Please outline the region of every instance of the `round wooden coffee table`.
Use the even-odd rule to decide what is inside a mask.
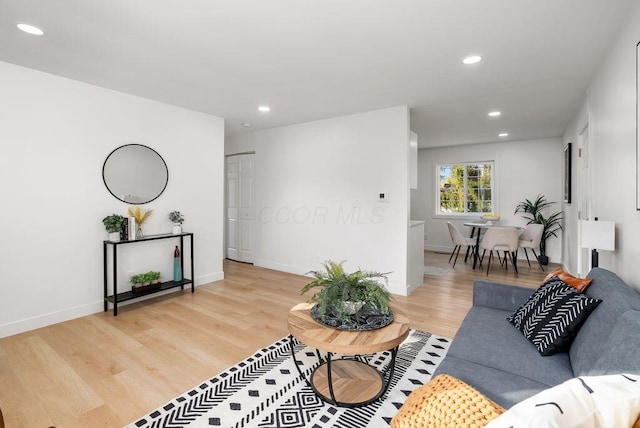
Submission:
[[[288,316],[288,326],[290,333],[290,342],[291,352],[299,372],[319,397],[325,401],[334,405],[344,407],[354,407],[366,405],[375,401],[385,394],[393,374],[398,347],[409,334],[409,322],[407,317],[399,308],[391,307],[395,320],[390,324],[380,329],[365,331],[354,331],[338,330],[318,323],[311,317],[310,310],[314,304],[300,303],[291,309]],[[302,372],[296,360],[293,337],[299,342],[317,349],[318,362],[309,379]],[[367,363],[359,356],[391,350],[391,360],[388,366],[379,371]],[[335,353],[353,357],[344,357],[332,360]],[[319,351],[324,351],[327,357],[322,357]]]

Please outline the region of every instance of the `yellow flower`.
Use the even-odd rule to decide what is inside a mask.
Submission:
[[[130,206],[128,209],[128,213],[130,216],[135,218],[136,222],[136,224],[141,225],[142,225],[151,214],[153,210],[147,210],[143,212],[140,208],[139,206]]]

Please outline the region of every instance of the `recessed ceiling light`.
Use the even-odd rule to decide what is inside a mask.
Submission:
[[[270,111],[270,107],[269,107],[265,105],[261,106],[259,106],[258,109],[260,112],[268,112]]]
[[[18,28],[24,32],[34,35],[38,35],[39,36],[44,34],[44,31],[39,28],[29,24],[22,23],[18,23],[16,28]]]
[[[488,115],[490,117],[497,117],[501,115],[501,112],[499,111],[491,111],[493,112],[489,112]]]
[[[464,64],[469,65],[477,63],[481,61],[482,59],[482,57],[478,55],[472,55],[465,57],[462,61]]]
[[[506,133],[501,133],[497,135],[500,137],[507,137],[509,134],[505,132]]]

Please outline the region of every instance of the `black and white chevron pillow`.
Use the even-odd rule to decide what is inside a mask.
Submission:
[[[561,280],[557,276],[553,276],[531,295],[527,302],[506,319],[523,333],[526,338],[531,341],[541,355],[548,356],[564,350],[570,345],[585,320],[601,301],[581,293]]]

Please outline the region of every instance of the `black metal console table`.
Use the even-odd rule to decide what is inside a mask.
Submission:
[[[118,246],[138,243],[147,241],[178,238],[180,242],[179,247],[181,256],[180,260],[181,266],[181,270],[184,276],[184,254],[183,250],[184,242],[184,237],[189,237],[190,245],[190,271],[192,278],[195,278],[194,271],[194,248],[193,233],[184,232],[179,234],[166,234],[152,235],[132,240],[115,241],[103,240],[103,270],[104,292],[104,311],[108,311],[108,303],[113,303],[113,315],[117,317],[118,303],[126,301],[162,291],[178,287],[184,289],[185,285],[191,284],[191,292],[194,293],[194,279],[190,279],[185,277],[180,281],[172,281],[161,282],[159,288],[139,292],[127,291],[118,293],[117,278],[117,250]],[[108,246],[112,246],[113,291],[113,295],[108,295]]]

